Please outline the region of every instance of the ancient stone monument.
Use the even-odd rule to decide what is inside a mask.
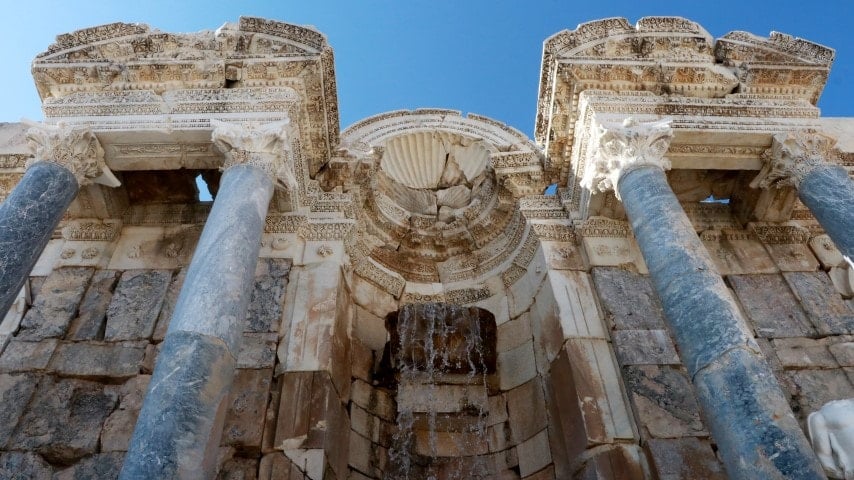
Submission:
[[[738,31],[714,40],[698,23],[673,17],[599,19],[545,40],[534,139],[492,118],[438,109],[386,112],[339,130],[333,52],[324,35],[310,28],[246,16],[217,30],[190,34],[163,33],[143,25],[116,23],[64,34],[33,61],[32,71],[43,105],[44,123],[0,125],[0,400],[0,478],[400,479],[814,479],[851,474],[851,402],[835,402],[854,396],[854,119],[821,119],[816,104],[830,71],[834,50],[776,32],[766,38]],[[214,201],[199,200],[198,181],[207,184]]]

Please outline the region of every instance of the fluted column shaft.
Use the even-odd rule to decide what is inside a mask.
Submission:
[[[77,195],[80,186],[95,182],[117,187],[118,182],[107,169],[103,159],[103,150],[92,132],[85,129],[36,124],[28,132],[28,142],[34,154],[34,161],[30,163],[25,174],[0,207],[0,319],[7,313],[66,210]]]
[[[283,131],[280,125],[273,124],[263,128],[244,129],[226,124],[213,131],[214,142],[226,155],[226,165],[217,195],[197,246],[174,310],[135,428],[120,479],[213,479],[226,407],[226,400],[232,383],[251,293],[265,219],[274,188],[274,164],[282,155]]]
[[[670,165],[663,157],[672,135],[668,125],[660,123],[644,126],[630,124],[605,130],[600,137],[598,178],[593,174],[586,179],[590,187],[611,186],[622,201],[638,244],[663,307],[667,325],[674,337],[697,394],[706,422],[717,445],[729,477],[733,479],[765,479],[778,478],[823,479],[824,475],[773,374],[749,331],[736,303],[668,184],[664,169]]]

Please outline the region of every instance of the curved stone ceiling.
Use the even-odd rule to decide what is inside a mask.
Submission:
[[[354,194],[358,234],[350,252],[354,258],[370,263],[370,271],[401,277],[407,282],[448,284],[495,274],[510,261],[526,235],[526,222],[514,204],[520,196],[541,193],[545,186],[542,179],[543,158],[537,148],[523,134],[494,120],[474,115],[464,117],[458,112],[446,110],[418,110],[385,113],[362,121],[343,131],[338,156],[331,161],[326,171],[335,171],[343,189]],[[327,177],[324,188],[334,188]]]

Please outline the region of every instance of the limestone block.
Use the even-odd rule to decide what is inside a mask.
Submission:
[[[742,235],[721,233],[716,231],[701,233],[701,238],[720,275],[755,274],[765,273],[769,274],[778,272],[777,266],[762,243],[746,234]]]
[[[414,430],[414,447],[416,454],[432,457],[457,457],[486,454],[489,450],[487,439],[478,432],[469,432],[465,431],[459,432]]]
[[[841,253],[827,234],[814,236],[809,242],[809,246],[819,262],[821,263],[821,267],[826,270],[843,265],[844,259]]]
[[[373,377],[372,372],[374,361],[373,351],[357,339],[350,339],[350,360],[351,370],[353,378],[357,378],[367,382],[371,382]]]
[[[846,264],[844,267],[832,267],[828,273],[837,292],[841,294],[843,298],[849,299],[854,298],[854,268]]]
[[[616,356],[621,366],[632,365],[647,365],[664,364],[680,365],[681,363],[669,334],[664,330],[617,330],[612,333]]]
[[[819,410],[823,405],[832,400],[838,400],[854,397],[854,388],[845,371],[841,369],[823,370],[804,369],[800,370],[793,370],[786,372],[796,387],[796,397],[803,420],[808,414]]]
[[[509,424],[514,444],[519,444],[530,438],[546,427],[548,423],[546,407],[542,383],[539,377],[536,377],[526,383],[507,392],[506,396]]]
[[[252,458],[234,457],[224,462],[221,467],[217,475],[216,480],[256,480],[259,467],[259,460]]]
[[[221,444],[233,446],[243,451],[259,451],[261,447],[265,415],[271,383],[272,369],[237,369],[227,402],[227,410]]]
[[[854,367],[854,342],[850,341],[842,341],[842,342],[830,344],[828,348],[831,353],[838,364],[843,367]]]
[[[296,279],[290,279],[295,290],[291,314],[284,317],[291,319],[287,331],[287,337],[281,341],[278,351],[278,358],[285,371],[298,371],[331,370],[334,355],[340,355],[340,349],[333,348],[346,346],[333,340],[343,332],[346,334],[346,325],[338,325],[338,309],[344,307],[344,302],[339,303],[340,272],[340,266],[327,262],[302,267]]]
[[[50,377],[43,377],[28,409],[19,422],[15,432],[6,447],[10,449],[35,451],[51,463],[70,464],[85,456],[96,453],[102,424],[115,407],[118,399],[117,393],[104,389],[102,385],[90,381],[66,379],[55,380]]]
[[[758,336],[763,337],[802,337],[815,335],[815,331],[802,307],[798,303],[784,279],[778,274],[771,275],[734,275],[727,278]]]
[[[174,276],[168,288],[160,311],[155,329],[152,335],[152,340],[162,342],[166,335],[176,304],[179,295],[186,277],[187,268],[181,268]]]
[[[786,368],[836,368],[840,366],[830,351],[825,341],[806,338],[783,338],[772,340],[772,344],[776,353],[777,357],[780,361],[782,366]]]
[[[526,477],[544,468],[551,463],[552,459],[548,439],[548,432],[544,429],[524,442],[518,445],[519,470],[522,477]]]
[[[658,297],[654,290],[649,278],[620,268],[599,267],[592,269],[592,277],[608,322],[614,329],[664,329],[663,311]]]
[[[584,254],[588,264],[593,267],[605,266],[608,267],[616,267],[630,265],[639,272],[644,274],[648,273],[647,268],[636,243],[631,238],[617,237],[592,237],[586,236],[582,238],[582,246]]]
[[[508,420],[507,405],[506,398],[504,394],[488,396],[488,416],[485,425],[490,426],[505,422]]]
[[[480,385],[410,384],[401,383],[398,387],[397,397],[398,409],[417,412],[458,413],[470,411],[486,411],[488,407],[486,386]]]
[[[258,480],[304,480],[304,475],[303,471],[281,452],[271,452],[261,458],[258,473]]]
[[[353,403],[350,409],[350,420],[352,430],[369,439],[374,443],[381,443],[382,424],[383,422],[380,418],[371,414],[366,410]]]
[[[541,241],[544,256],[550,269],[561,270],[585,270],[585,265],[580,246],[570,242]]]
[[[486,310],[493,314],[495,318],[496,325],[499,326],[510,320],[509,302],[503,285],[500,281],[500,278],[495,280],[499,280],[496,285],[490,288],[491,291],[500,291],[499,295],[493,295],[486,299],[475,303],[473,305]]]
[[[139,375],[125,382],[119,390],[120,400],[118,408],[107,418],[101,431],[100,443],[102,452],[119,451],[123,452],[127,450],[151,376],[147,375]]]
[[[707,440],[703,440],[692,437],[686,437],[677,439],[650,439],[647,443],[647,448],[651,461],[651,465],[661,480],[697,479],[724,480],[728,479],[721,464],[717,459]]]
[[[559,428],[569,457],[573,458],[593,445],[635,438],[636,434],[626,398],[620,386],[621,381],[616,364],[607,342],[602,340],[580,339],[569,341],[551,366],[549,382],[549,402],[557,417],[552,423]]]
[[[488,426],[486,432],[486,437],[488,446],[490,452],[499,452],[515,446],[515,444],[512,439],[512,435],[509,424],[505,421],[494,425]]]
[[[78,316],[71,323],[66,338],[73,340],[97,340],[104,326],[107,309],[112,297],[113,291],[121,273],[113,270],[96,270],[79,306]]]
[[[517,318],[509,321],[497,327],[497,338],[496,343],[498,352],[505,352],[513,349],[533,338],[530,316],[529,314],[523,314]]]
[[[176,269],[189,264],[202,230],[202,225],[180,225],[171,227],[133,226],[124,226],[107,268],[119,270],[150,269]]]
[[[352,279],[350,283],[351,293],[356,304],[377,317],[384,318],[389,313],[398,310],[398,303],[392,295],[369,281],[357,275],[352,275]]]
[[[0,403],[3,407],[0,411],[0,448],[4,448],[7,442],[14,430],[36,387],[37,379],[35,376],[27,374],[9,375],[11,374],[0,374]],[[0,473],[3,473],[2,461],[0,461]]]
[[[263,258],[259,260],[255,275],[255,283],[246,319],[245,332],[277,332],[281,320],[285,293],[292,262],[288,259],[277,259]]]
[[[579,480],[636,480],[650,478],[644,455],[636,445],[627,444],[625,445],[615,445],[597,452],[588,459],[580,471],[573,478]],[[680,477],[687,479],[700,479],[705,477]]]
[[[694,390],[685,372],[678,368],[665,366],[642,365],[625,367],[623,369],[626,386],[641,427],[645,428],[649,435],[656,438],[674,438],[688,436],[708,436],[699,414],[699,407]]]
[[[92,268],[76,267],[68,267],[55,270],[48,276],[34,300],[32,306],[22,320],[18,335],[19,339],[37,340],[45,338],[54,338],[64,336],[71,320],[76,314],[80,303],[93,272]]]
[[[307,480],[323,480],[326,471],[325,466],[325,458],[324,451],[320,449],[296,449],[292,450],[286,450],[284,453],[294,464],[302,466]],[[325,478],[335,478],[333,474]]]
[[[0,452],[0,478],[17,479],[47,479],[52,477],[54,469],[37,454],[29,452]]]
[[[387,461],[387,456],[386,449],[373,444],[370,440],[360,435],[354,431],[351,430],[349,440],[350,466],[359,472],[371,478],[382,478],[382,473],[385,469],[385,464]]]
[[[524,480],[552,480],[556,478],[554,465],[549,465],[537,472],[528,476],[524,477]]]
[[[835,289],[826,273],[820,272],[788,272],[783,274],[788,283],[816,328],[819,334],[823,335],[834,334],[849,334],[854,333],[854,311],[846,303]]]
[[[567,271],[549,271],[548,280],[557,309],[557,313],[564,339],[575,338],[591,338],[608,339],[608,334],[593,292],[593,284],[589,275],[585,272]],[[543,297],[537,297],[543,299],[542,304],[547,306],[550,302]],[[532,319],[533,323],[537,319]]]
[[[101,343],[76,342],[60,344],[50,363],[50,368],[59,374],[65,376],[96,379],[101,378],[124,379],[139,375],[147,344],[143,342]]]
[[[385,326],[385,320],[373,314],[369,311],[357,305],[356,304],[354,320],[352,328],[352,335],[371,349],[377,351],[382,351],[385,345],[388,340],[389,334]]]
[[[107,319],[104,339],[112,341],[121,340],[134,340],[147,339],[151,337],[173,273],[168,270],[131,270],[123,273],[120,279],[107,310]]]
[[[766,244],[765,246],[778,268],[784,272],[813,272],[819,269],[820,265],[807,244]]]
[[[276,333],[244,333],[238,356],[237,368],[250,368],[254,369],[267,368],[273,368],[275,363],[277,343],[278,338]]]
[[[499,380],[499,388],[506,391],[516,387],[535,377],[537,372],[534,350],[534,344],[533,339],[525,342],[517,347],[505,352],[499,352],[497,356],[497,365]]]
[[[47,245],[38,259],[30,274],[32,276],[37,276],[44,277],[49,276],[60,257],[65,241],[64,239],[53,239],[48,241]]]
[[[301,464],[300,459],[311,462],[315,467],[308,467],[309,471],[319,468],[322,473],[324,464],[327,460],[335,473],[341,477],[345,475],[348,453],[350,423],[346,410],[339,400],[328,373],[322,372],[286,372],[280,376],[281,394],[274,443],[277,449],[281,449],[294,461]],[[317,458],[315,450],[321,453],[321,459]]]
[[[386,391],[372,387],[370,384],[360,380],[354,380],[352,384],[351,393],[351,401],[366,410],[371,414],[389,422],[396,422],[397,408],[395,402]]]
[[[542,248],[538,248],[529,264],[525,268],[525,273],[508,288],[508,298],[510,318],[516,317],[530,308],[537,293],[540,289],[543,283],[548,267],[542,253]]]
[[[111,478],[118,478],[123,462],[125,456],[124,452],[110,452],[108,453],[100,453],[87,457],[70,467],[57,471],[52,478],[52,480],[104,479]]]
[[[46,369],[51,358],[56,350],[58,342],[56,339],[46,339],[38,342],[32,342],[16,340],[11,340],[6,347],[0,357],[0,372],[4,372],[9,373],[42,370]]]

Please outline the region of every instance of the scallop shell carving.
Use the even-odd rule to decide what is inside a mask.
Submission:
[[[380,167],[394,180],[410,188],[425,189],[435,189],[440,186],[448,186],[469,182],[483,172],[489,159],[489,150],[480,142],[452,134],[432,132],[419,132],[391,138],[386,143]],[[459,175],[461,169],[463,175]]]

